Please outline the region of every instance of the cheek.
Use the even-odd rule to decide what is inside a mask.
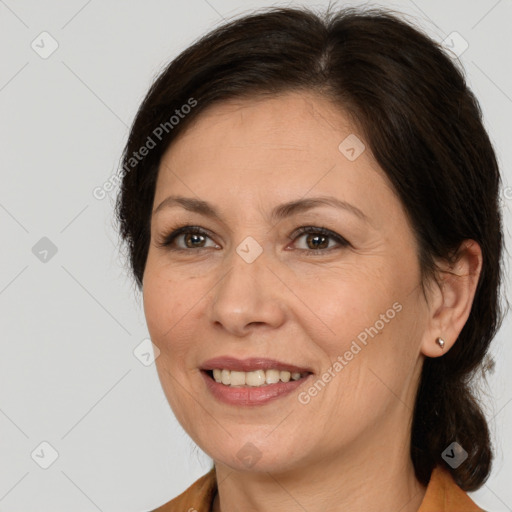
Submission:
[[[205,292],[209,289],[202,280],[189,276],[180,278],[180,272],[164,267],[148,266],[144,281],[143,298],[144,312],[149,333],[153,342],[160,349],[160,354],[156,361],[157,368],[161,371],[166,369],[174,374],[183,374],[189,371],[194,371],[194,362],[197,358],[197,351],[201,341],[199,328],[204,321],[203,311],[205,296]]]
[[[400,294],[394,291],[396,287],[390,276],[379,270],[365,273],[364,268],[351,271],[344,269],[339,274],[339,278],[330,276],[329,280],[312,282],[309,286],[308,305],[310,310],[322,324],[324,328],[318,337],[328,334],[323,338],[329,341],[329,346],[338,351],[343,349],[345,345],[378,322],[378,327],[383,328],[382,324],[381,315],[392,318],[395,316],[397,307],[393,308],[393,304],[400,298]]]
[[[191,309],[191,303],[194,297],[194,291],[192,286],[180,279],[179,273],[170,269],[166,265],[149,254],[144,277],[143,297],[144,311],[149,329],[159,338],[165,337],[171,333],[180,318],[184,318],[186,311]]]
[[[172,316],[168,313],[173,311],[169,289],[163,286],[161,281],[158,277],[154,278],[151,274],[145,278],[143,293],[143,300],[144,312],[148,329],[154,343],[158,345],[162,350],[161,342],[167,330],[171,328],[172,324]]]
[[[353,387],[358,388],[361,384],[360,380],[367,382],[375,380],[375,373],[382,376],[387,382],[397,384],[396,379],[403,379],[412,368],[417,358],[423,325],[424,312],[420,304],[421,300],[414,270],[403,265],[399,268],[389,263],[385,266],[376,266],[366,271],[362,268],[349,272],[344,272],[342,277],[323,283],[323,288],[310,287],[311,295],[310,308],[321,320],[307,326],[311,338],[317,344],[324,356],[325,368],[329,368],[338,357],[342,358],[343,371],[333,373],[342,374],[351,381]]]
[[[193,330],[189,327],[195,325],[193,304],[197,303],[194,291],[188,288],[186,293],[181,292],[183,283],[173,275],[172,279],[167,271],[157,270],[150,265],[146,271],[144,282],[143,295],[144,312],[149,333],[152,341],[161,351],[155,362],[161,384],[170,406],[180,423],[189,429],[189,411],[194,410],[190,401],[190,390],[184,389],[185,377],[189,367],[187,361],[192,355],[190,348],[196,346],[192,343]]]

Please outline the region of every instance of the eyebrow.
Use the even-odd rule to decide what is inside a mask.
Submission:
[[[331,206],[348,211],[367,223],[370,223],[369,218],[357,207],[343,200],[330,196],[318,196],[320,197],[306,198],[290,201],[277,206],[271,211],[270,218],[271,221],[278,221],[296,214],[304,212],[319,206]],[[176,195],[170,195],[157,206],[151,214],[154,215],[163,209],[168,208],[181,206],[187,210],[193,212],[222,221],[221,216],[212,205],[203,200]]]

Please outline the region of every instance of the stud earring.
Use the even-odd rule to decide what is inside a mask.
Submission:
[[[438,337],[439,338],[435,338],[437,339],[435,340],[437,344],[438,344],[441,349],[444,349],[445,342],[442,338]]]

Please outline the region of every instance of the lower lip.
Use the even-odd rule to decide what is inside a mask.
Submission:
[[[246,406],[262,405],[290,394],[293,391],[307,381],[312,374],[300,379],[287,382],[281,382],[255,387],[231,387],[217,382],[208,375],[205,371],[200,371],[202,375],[207,387],[214,397],[220,401],[231,405]]]

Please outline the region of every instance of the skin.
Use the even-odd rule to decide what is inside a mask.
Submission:
[[[413,231],[401,203],[368,148],[352,162],[337,147],[350,133],[362,138],[348,117],[327,99],[314,93],[294,92],[270,98],[232,101],[208,107],[163,155],[156,188],[151,225],[151,241],[143,282],[144,309],[150,336],[160,351],[156,364],[162,387],[179,422],[192,438],[214,460],[219,484],[214,511],[393,511],[410,512],[418,510],[426,489],[416,480],[409,453],[410,425],[414,400],[424,357],[438,357],[450,349],[467,319],[481,268],[481,251],[477,243],[467,240],[461,247],[459,263],[451,270],[458,275],[440,274],[440,285],[427,286],[427,297],[420,287],[420,271]],[[287,396],[257,407],[238,407],[217,402],[208,391],[198,369],[205,360],[225,354],[240,358],[263,356],[313,368],[316,380],[346,352],[359,334],[382,317],[396,302],[402,307],[357,354],[305,405],[297,399],[304,386]],[[324,205],[272,223],[268,216],[273,207],[290,200],[330,195],[358,207],[368,219],[367,223],[347,210]],[[175,206],[154,211],[171,193],[208,201],[219,211],[221,221]],[[157,245],[175,226],[198,225],[210,233],[206,238],[181,235],[173,242],[178,251]],[[320,235],[321,254],[314,254],[316,235],[293,233],[300,226],[327,227],[348,241],[347,246]],[[248,235],[256,240],[264,252],[249,264],[235,250]],[[250,467],[236,456],[249,441],[256,446],[259,459]],[[434,341],[439,335],[446,341],[444,351]]]

